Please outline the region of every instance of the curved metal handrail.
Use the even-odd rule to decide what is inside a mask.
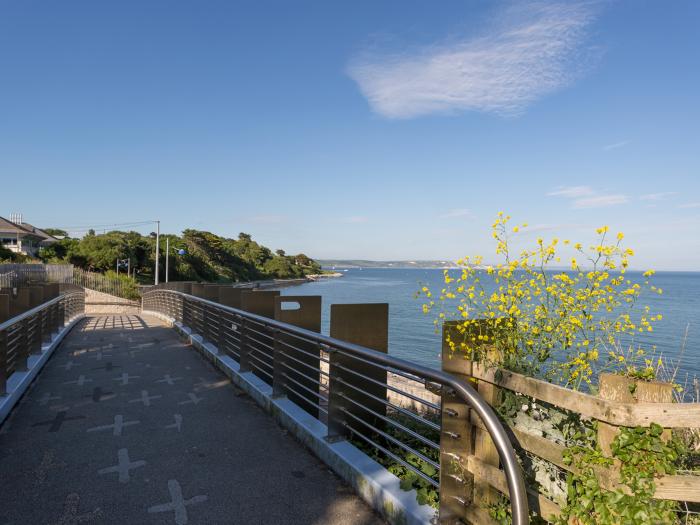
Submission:
[[[85,293],[81,291],[73,291],[69,292],[61,293],[58,296],[35,307],[9,319],[2,323],[0,323],[0,332],[6,330],[15,324],[33,316],[52,305],[64,300],[68,297],[74,295],[81,295]]]
[[[264,325],[312,340],[332,348],[338,348],[355,355],[368,358],[380,364],[405,371],[451,388],[455,391],[456,395],[476,411],[490,435],[498,452],[506,477],[511,505],[513,525],[525,525],[529,524],[527,496],[523,477],[516,455],[505,430],[493,409],[470,384],[445,372],[433,369],[358,345],[333,338],[292,325],[175,290],[158,289],[145,292],[143,298],[153,293],[164,292],[178,295],[183,297]]]

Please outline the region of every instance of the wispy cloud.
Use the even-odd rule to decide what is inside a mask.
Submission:
[[[547,196],[560,196],[570,198],[577,198],[589,196],[594,195],[594,191],[591,187],[587,186],[563,186],[551,191],[547,193]]]
[[[459,209],[453,209],[439,216],[442,219],[457,218],[461,217],[470,218],[474,218],[474,214],[470,210],[465,208]]]
[[[613,206],[628,203],[629,199],[626,195],[618,194],[612,195],[598,195],[591,197],[583,198],[574,200],[572,206],[575,209],[595,208]]]
[[[349,75],[355,80],[374,111],[388,118],[409,118],[435,113],[449,113],[463,111],[480,111],[509,116],[519,114],[531,103],[547,94],[567,86],[582,74],[585,61],[580,52],[587,28],[595,16],[593,2],[562,2],[542,1],[514,5],[496,14],[489,30],[482,36],[439,43],[407,53],[367,52],[353,59],[348,68]]]
[[[632,141],[628,140],[625,140],[610,144],[609,144],[601,148],[605,151],[609,151],[617,149],[624,147],[630,143]]]
[[[646,201],[658,201],[666,199],[666,198],[674,196],[678,194],[678,192],[660,192],[658,193],[654,193],[642,195],[638,198],[641,200]]]
[[[559,187],[545,194],[551,197],[563,197],[570,200],[572,209],[580,209],[606,207],[623,204],[629,202],[629,197],[622,194],[617,194],[601,193],[588,186],[571,186],[567,187]]]
[[[685,203],[678,206],[678,208],[685,209],[689,209],[700,208],[700,202],[692,202],[688,203]]]

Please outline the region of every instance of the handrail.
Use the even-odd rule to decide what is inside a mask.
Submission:
[[[529,524],[527,496],[523,476],[513,447],[505,430],[494,411],[472,386],[448,373],[430,368],[399,358],[351,343],[333,338],[302,328],[175,290],[165,289],[158,289],[145,292],[143,297],[144,303],[151,294],[162,293],[172,294],[208,307],[233,314],[240,319],[258,323],[269,329],[282,331],[286,334],[300,337],[318,343],[328,352],[341,350],[351,355],[369,359],[378,364],[415,375],[425,379],[451,388],[459,398],[476,411],[490,435],[498,452],[504,471],[509,491],[512,514],[512,524],[517,525],[525,525]]]
[[[82,295],[83,292],[72,291],[74,292],[67,292],[61,293],[56,297],[37,306],[18,315],[0,323],[0,332],[5,331],[13,325],[33,316],[52,305],[59,302],[72,295]]]

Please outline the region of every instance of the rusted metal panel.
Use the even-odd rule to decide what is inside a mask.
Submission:
[[[241,308],[241,296],[244,290],[245,289],[237,287],[229,286],[221,286],[219,289],[219,295],[217,301],[221,304],[231,307],[239,309]]]
[[[279,296],[281,292],[267,290],[263,291],[245,290],[241,295],[241,309],[255,314],[274,319],[275,313],[275,298]]]
[[[10,296],[7,294],[0,294],[0,324],[10,318]]]
[[[273,335],[271,331],[250,319],[246,324],[247,363],[255,374],[268,384],[272,385],[273,379],[273,370],[274,350]],[[258,315],[274,319],[275,305],[275,298],[280,295],[280,291],[251,291],[247,290],[241,294],[241,309]]]
[[[291,381],[286,382],[284,376],[277,374],[283,384],[279,392],[285,391],[289,399],[314,416],[319,417],[320,373],[320,350],[317,344],[290,335],[280,334],[279,338],[281,342],[277,343],[277,359],[275,363],[275,372],[279,372],[276,367],[281,366]],[[321,329],[321,314],[322,296],[277,296],[275,300],[275,319],[290,324],[312,331],[320,333]],[[288,355],[292,359],[284,359]]]
[[[46,301],[54,298],[59,295],[59,283],[43,283],[44,291],[44,300]]]
[[[0,293],[9,295],[10,299],[10,317],[14,317],[30,309],[30,300],[29,289],[25,287],[18,288],[6,288],[0,289]]]
[[[387,371],[355,358],[348,354],[333,350],[330,354],[329,433],[329,437],[347,436],[349,431],[342,424],[345,420],[358,431],[367,436],[371,436],[373,431],[352,417],[346,417],[348,413],[379,429],[384,428],[384,422],[378,417],[346,400],[349,399],[381,415],[386,414],[386,405],[370,396],[383,400],[387,400]],[[375,303],[373,304],[347,304],[331,305],[330,337],[360,345],[384,353],[388,353],[388,303]],[[364,376],[374,381],[363,378]]]

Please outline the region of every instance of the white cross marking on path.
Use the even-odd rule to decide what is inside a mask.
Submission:
[[[141,377],[139,376],[131,376],[127,373],[126,372],[119,376],[112,379],[116,381],[121,381],[121,386],[129,384],[129,380],[132,379],[136,379]]]
[[[156,380],[157,383],[161,383],[163,382],[168,384],[169,385],[173,385],[175,381],[183,379],[180,377],[172,377],[168,374],[166,374],[162,379]]]
[[[77,380],[64,382],[63,384],[75,384],[78,386],[82,386],[86,383],[88,382],[92,382],[92,379],[86,379],[84,375],[80,375],[78,379]]]
[[[51,396],[50,392],[45,392],[42,396],[38,401],[41,406],[45,406],[49,401],[61,399],[60,396]]]
[[[68,362],[62,365],[58,365],[59,367],[64,369],[67,371],[68,371],[72,368],[78,366],[80,366],[80,364],[77,364],[73,361],[68,361]]]
[[[175,428],[179,432],[181,431],[181,427],[182,421],[183,420],[182,415],[178,414],[174,414],[174,417],[175,423],[165,426],[166,429]]]
[[[153,506],[148,509],[148,513],[156,513],[174,511],[175,515],[175,523],[178,525],[185,525],[188,523],[187,506],[205,502],[209,498],[205,495],[198,495],[186,500],[183,498],[182,489],[177,480],[172,479],[168,481],[168,489],[171,498],[170,502]]]
[[[123,416],[121,415],[115,415],[114,419],[114,423],[110,425],[105,425],[94,427],[87,429],[87,432],[92,432],[104,430],[113,429],[113,436],[121,436],[123,428],[134,425],[139,423],[139,421],[124,421]]]
[[[177,403],[180,405],[188,404],[192,404],[197,405],[201,400],[202,402],[203,398],[199,397],[194,393],[190,393],[188,394],[189,400],[184,401]]]
[[[149,406],[151,405],[150,400],[153,399],[157,399],[162,397],[162,395],[149,396],[147,390],[142,390],[141,393],[141,397],[129,401],[129,403],[142,402],[144,406]]]
[[[147,463],[143,460],[131,462],[129,458],[128,451],[126,448],[118,449],[118,464],[114,466],[104,468],[99,470],[98,474],[118,473],[118,478],[120,483],[127,483],[130,479],[129,471],[143,466]]]

